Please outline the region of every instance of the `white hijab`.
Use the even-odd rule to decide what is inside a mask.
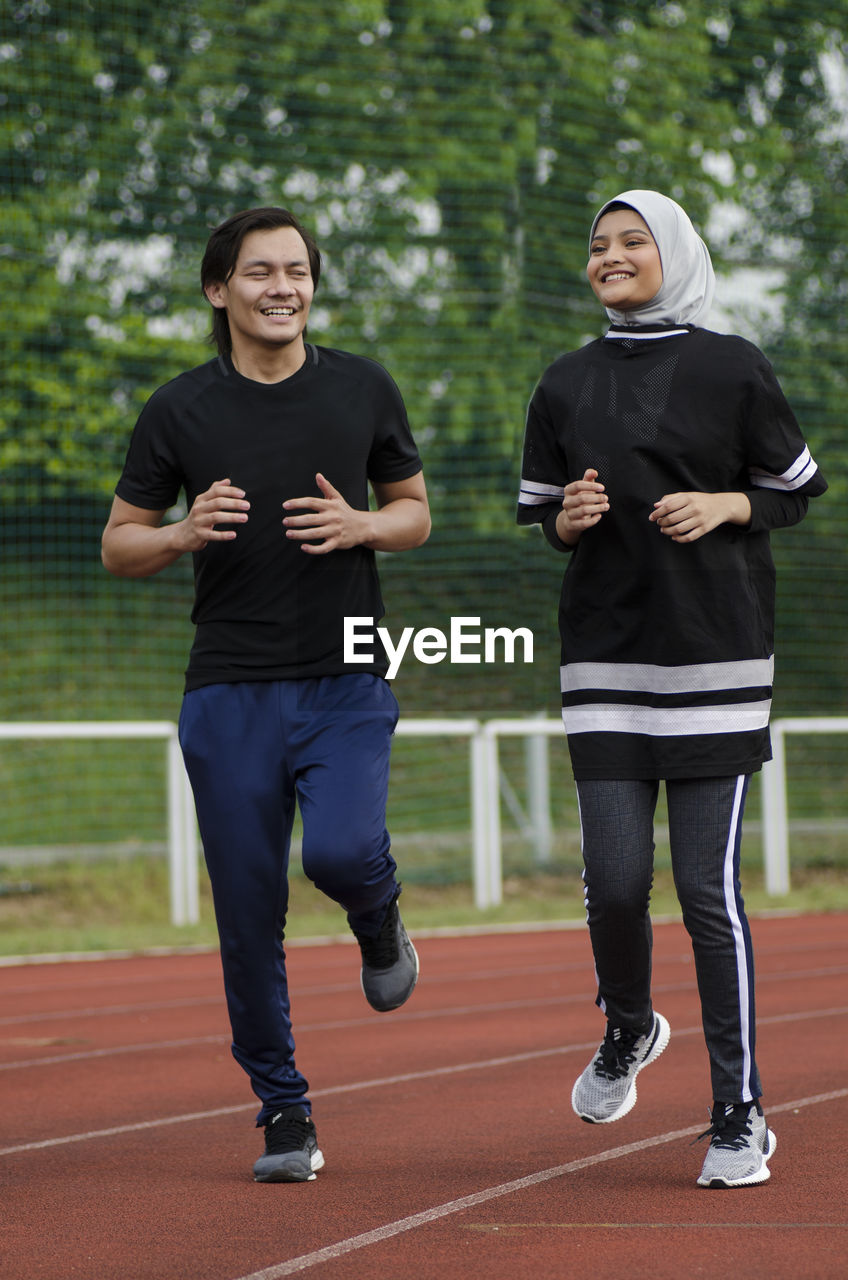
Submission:
[[[708,249],[696,232],[687,214],[675,201],[658,192],[650,190],[629,190],[608,201],[597,214],[592,225],[590,244],[599,220],[612,204],[621,203],[634,209],[646,223],[657,245],[662,266],[663,282],[658,292],[649,302],[627,311],[606,308],[610,320],[617,324],[681,324],[702,325],[710,309],[714,292],[715,278]]]

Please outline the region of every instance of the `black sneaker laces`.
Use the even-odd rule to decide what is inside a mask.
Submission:
[[[397,899],[390,904],[380,931],[375,937],[357,936],[363,960],[372,969],[388,969],[397,963],[399,954],[397,932]]]
[[[310,1120],[299,1110],[280,1112],[265,1128],[266,1154],[281,1154],[304,1149],[312,1131]]]
[[[625,1028],[615,1028],[609,1027],[595,1062],[595,1074],[610,1080],[619,1079],[628,1073],[636,1056],[635,1051],[636,1043],[643,1038],[645,1033]]]
[[[745,1148],[752,1135],[750,1116],[750,1104],[727,1104],[715,1104],[710,1112],[711,1122],[710,1126],[693,1140],[693,1144],[710,1136],[710,1145],[725,1149],[739,1151]]]

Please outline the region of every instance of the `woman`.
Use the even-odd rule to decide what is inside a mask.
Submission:
[[[770,755],[768,726],[773,670],[774,570],[768,530],[797,523],[825,486],[767,360],[752,343],[704,329],[715,281],[708,251],[680,205],[657,192],[633,190],[604,205],[592,224],[587,276],[612,323],[604,337],[558,359],[544,372],[528,410],[518,521],[540,524],[555,549],[571,553],[560,600],[563,715],[577,788],[583,844],[586,907],[606,1033],[598,1053],[574,1085],[571,1105],[586,1122],[609,1123],[627,1114],[636,1102],[636,1074],[660,1055],[669,1041],[669,1022],[652,1009],[650,893],[653,867],[653,821],[660,779],[665,780],[673,874],[695,959],[712,1083],[711,1139],[698,1185],[732,1187],[764,1182],[776,1142],[763,1117],[755,1044],[752,946],[739,883],[741,820],[749,777]]]

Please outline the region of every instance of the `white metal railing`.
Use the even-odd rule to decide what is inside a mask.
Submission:
[[[785,737],[789,734],[838,734],[848,732],[848,717],[796,717],[774,720],[771,725],[773,759],[763,766],[762,792],[763,836],[766,892],[778,896],[788,894],[790,887],[789,830],[786,772]]]
[[[549,773],[547,737],[563,735],[562,721],[536,717],[520,719],[499,719],[483,722],[472,719],[399,719],[395,736],[468,736],[470,749],[472,875],[475,906],[480,910],[502,903],[503,888],[500,801],[504,788],[499,765],[498,738],[502,736],[523,736],[528,742],[528,786],[530,818],[529,829],[540,863],[549,860],[552,841],[550,818]]]
[[[472,876],[475,905],[481,909],[491,904],[492,884],[486,817],[487,793],[484,781],[485,765],[482,754],[484,747],[480,732],[480,722],[475,719],[444,718],[408,719],[400,718],[394,736],[456,736],[469,738],[469,764],[471,795]]]
[[[770,896],[785,896],[790,890],[789,822],[786,774],[785,738],[789,734],[833,734],[848,733],[848,717],[794,717],[774,720],[770,725],[773,759],[764,764],[762,774],[762,834],[765,889]],[[480,734],[484,740],[482,786],[487,797],[481,816],[486,825],[484,841],[488,850],[487,865],[488,896],[481,906],[497,905],[501,900],[501,840],[498,738],[502,736],[534,736],[538,742],[542,735],[559,736],[563,731],[560,719],[495,719],[481,724]],[[550,812],[546,789],[541,801]]]
[[[481,720],[469,718],[400,719],[395,733],[400,737],[464,737],[468,739],[471,813],[472,876],[475,905],[481,910],[502,902],[502,862],[501,797],[505,792],[499,764],[499,738],[509,736],[526,738],[528,745],[529,828],[541,863],[549,858],[551,838],[547,739],[563,734],[561,719],[534,717]],[[167,721],[63,722],[0,722],[0,740],[31,739],[164,739],[167,752],[168,840],[171,921],[175,924],[195,923],[199,917],[198,869],[199,845],[192,795],[182,760],[176,724]],[[783,718],[772,723],[773,760],[764,766],[762,787],[763,841],[766,891],[778,897],[789,892],[789,839],[784,738],[789,733],[848,733],[848,717]]]
[[[182,760],[176,724],[166,721],[112,721],[89,722],[58,721],[54,722],[14,722],[0,723],[0,740],[95,739],[161,739],[166,743],[167,811],[170,900],[171,922],[180,925],[197,922],[199,916],[198,873],[198,841],[192,795]]]
[[[477,905],[483,907],[498,905],[502,902],[502,836],[500,810],[501,787],[498,743],[501,736],[520,736],[535,744],[536,758],[543,761],[547,773],[547,752],[539,752],[539,744],[551,736],[563,736],[562,720],[533,717],[520,719],[493,719],[482,724],[479,733],[481,744],[479,755],[481,774],[477,784],[485,798],[481,818],[485,826],[479,838],[487,848],[487,877],[481,892],[474,895]],[[531,806],[535,803],[534,822],[537,831],[543,830],[542,845],[546,844],[550,821],[549,786],[546,778],[544,787],[536,791],[535,797],[531,794]],[[545,806],[544,817],[539,810],[539,805]]]

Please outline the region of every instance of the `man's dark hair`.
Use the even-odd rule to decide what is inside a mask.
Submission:
[[[246,210],[231,216],[211,233],[201,265],[201,286],[203,291],[212,284],[226,284],[232,276],[244,238],[253,231],[275,229],[279,227],[292,227],[302,238],[306,246],[313,285],[317,290],[321,268],[321,257],[316,241],[292,213],[282,207],[260,207]],[[216,344],[220,354],[228,354],[233,349],[226,309],[215,307],[213,311],[213,325],[208,340]]]

